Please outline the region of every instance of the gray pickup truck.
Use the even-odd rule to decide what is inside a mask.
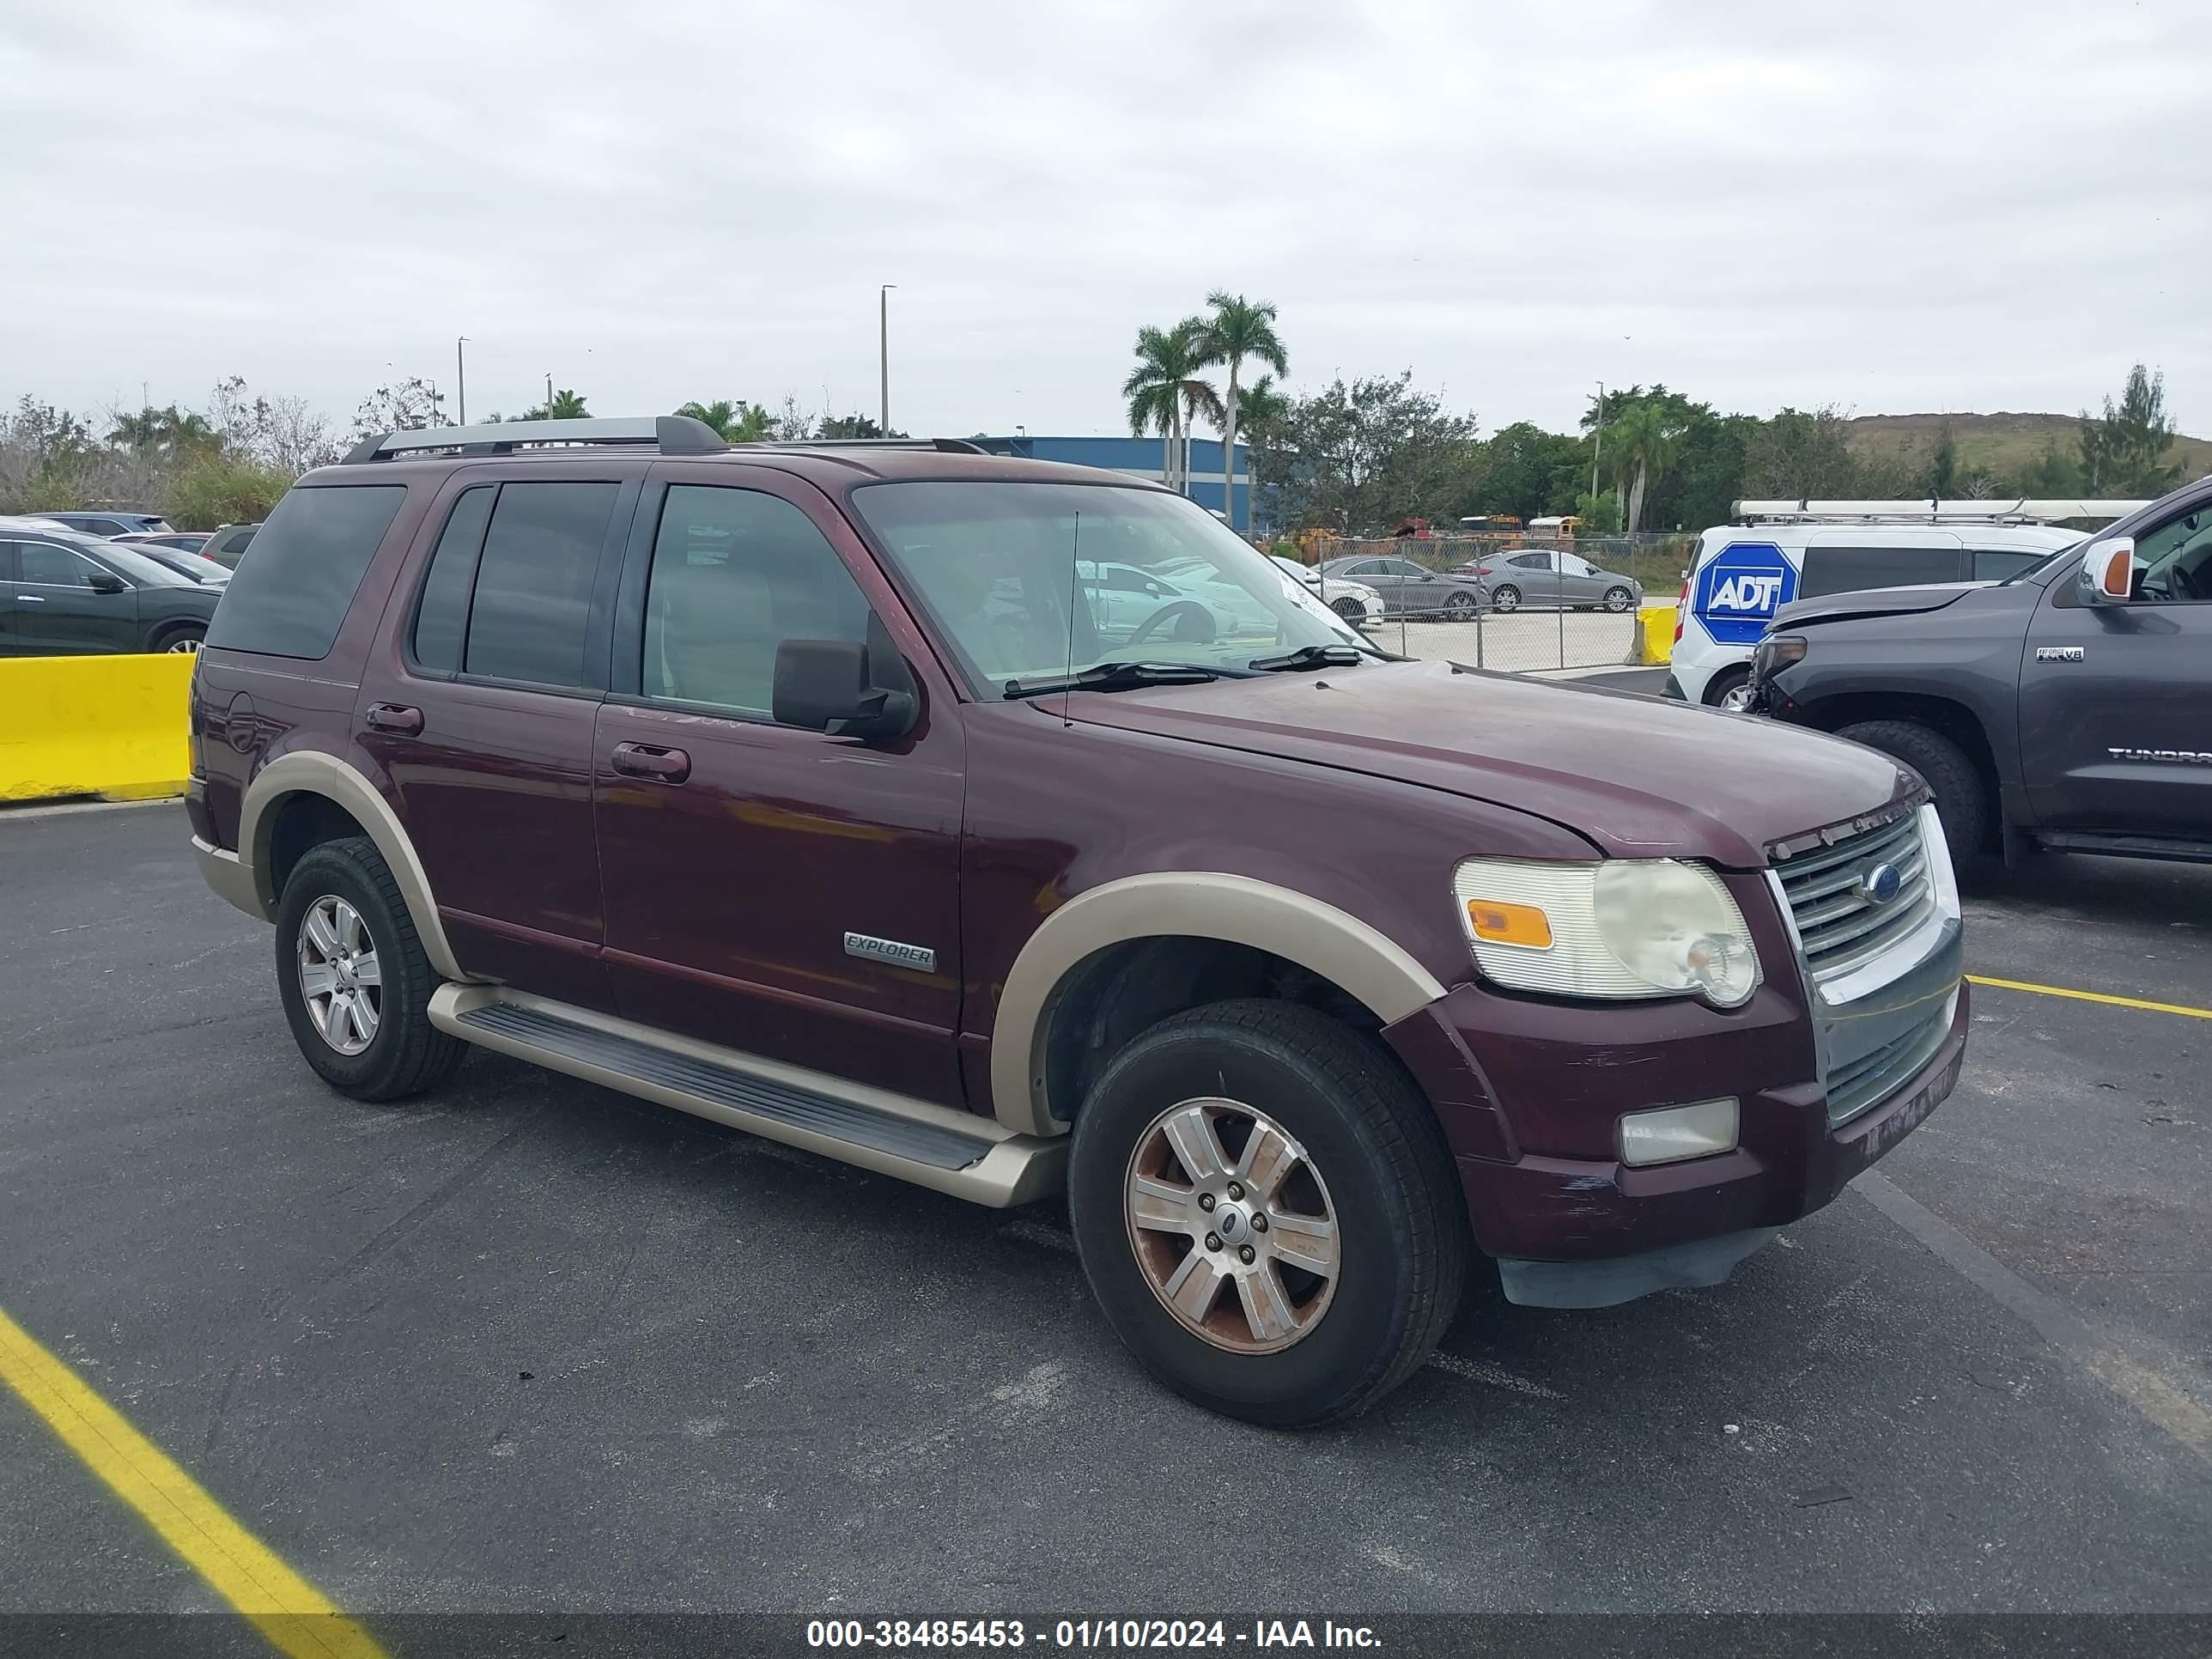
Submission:
[[[2212,862],[2212,477],[2177,490],[2004,582],[1912,586],[1831,595],[1783,607],[1754,653],[1751,711],[1858,740],[1910,764],[1930,784],[1954,859],[2042,849]]]

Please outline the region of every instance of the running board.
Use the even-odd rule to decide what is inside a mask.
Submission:
[[[1024,1135],[972,1114],[695,1040],[498,986],[446,983],[433,994],[428,1011],[433,1024],[453,1036],[609,1088],[994,1208],[1022,1204],[1047,1195],[1063,1183],[1066,1140]]]
[[[2212,863],[2212,842],[2146,836],[2047,833],[2036,836],[2037,844],[2046,850],[2203,863]]]

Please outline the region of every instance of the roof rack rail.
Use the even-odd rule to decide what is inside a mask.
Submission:
[[[1733,516],[1738,522],[1812,520],[1844,521],[1979,522],[2038,523],[2081,519],[2117,520],[2148,504],[2144,501],[2072,499],[1929,500],[1741,500],[1733,503]]]
[[[458,449],[465,454],[507,454],[519,448],[555,446],[652,445],[664,456],[692,456],[723,453],[731,447],[712,427],[691,416],[671,415],[657,416],[526,421],[465,427],[435,427],[415,430],[386,432],[364,438],[343,459],[343,465],[358,465],[429,451]]]
[[[839,449],[884,449],[933,451],[948,453],[988,453],[975,442],[967,439],[940,437],[937,438],[872,438],[754,441],[742,444],[738,447],[783,450]]]

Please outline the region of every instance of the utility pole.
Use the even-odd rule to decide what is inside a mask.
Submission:
[[[1601,380],[1597,382],[1597,419],[1594,432],[1594,447],[1591,495],[1595,500],[1599,491],[1599,462],[1601,456],[1601,449],[1605,392],[1604,384]]]
[[[890,434],[888,395],[888,345],[887,293],[898,285],[885,283],[879,287],[879,343],[880,401],[879,413],[880,435],[888,438]]]
[[[459,424],[466,426],[465,347],[468,341],[468,336],[457,337],[456,350],[459,413]]]

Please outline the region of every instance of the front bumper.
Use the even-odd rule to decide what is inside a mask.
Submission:
[[[1596,1306],[1678,1285],[1716,1283],[1775,1231],[1825,1206],[1950,1095],[1960,1071],[1971,1012],[1958,920],[1942,918],[1877,973],[1830,987],[1784,973],[1732,1014],[1680,1002],[1605,1008],[1544,1005],[1465,985],[1385,1032],[1429,1094],[1450,1143],[1476,1243],[1500,1261],[1509,1297],[1555,1306]],[[1620,1164],[1611,1144],[1620,1114],[1726,1095],[1740,1101],[1740,1145],[1726,1153],[1640,1169]],[[1829,1078],[1838,1079],[1838,1109],[1831,1113]]]

